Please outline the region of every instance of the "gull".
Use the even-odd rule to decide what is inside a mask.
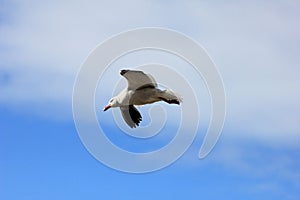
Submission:
[[[116,96],[111,99],[108,104],[104,107],[103,111],[106,111],[111,108],[115,107],[119,107],[121,111],[124,120],[130,128],[136,128],[142,120],[142,116],[135,106],[138,106],[147,104],[151,104],[156,102],[163,101],[169,104],[176,104],[180,105],[182,98],[177,94],[170,89],[162,90],[159,89],[157,83],[153,77],[149,74],[147,74],[142,71],[124,69],[120,71],[120,75],[126,78],[128,85],[125,89]]]

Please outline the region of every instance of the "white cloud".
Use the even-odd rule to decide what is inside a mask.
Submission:
[[[195,2],[189,6],[189,14],[200,20],[193,25],[199,28],[193,35],[200,41],[202,41],[219,68],[222,74],[226,88],[228,101],[227,130],[233,133],[250,135],[256,138],[262,138],[265,140],[281,140],[289,142],[291,138],[295,139],[300,137],[300,127],[298,121],[300,114],[300,93],[298,89],[300,84],[298,76],[300,72],[298,55],[297,57],[295,52],[299,52],[300,36],[299,38],[300,25],[296,22],[299,17],[299,4],[294,1],[278,2],[275,4],[271,2],[240,2],[212,5],[208,2],[202,3]],[[198,9],[198,13],[192,11]]]
[[[100,42],[114,34],[127,29],[143,26],[159,26],[176,29],[194,38],[205,47],[219,68],[224,80],[228,101],[228,116],[227,125],[228,131],[251,134],[251,136],[266,139],[273,138],[277,141],[299,137],[300,133],[300,128],[297,122],[300,114],[299,102],[300,98],[299,87],[299,60],[296,54],[299,50],[299,36],[300,26],[298,22],[299,16],[299,4],[294,1],[276,2],[262,2],[218,3],[193,1],[188,3],[151,1],[113,1],[109,2],[95,1],[87,3],[82,1],[53,1],[49,2],[29,1],[24,2],[17,1],[6,4],[8,11],[2,12],[4,22],[0,27],[1,34],[0,43],[1,73],[7,73],[10,77],[6,84],[1,85],[0,102],[5,105],[32,104],[40,103],[45,108],[66,105],[69,118],[72,88],[75,77],[80,65],[91,50]],[[52,102],[53,105],[44,105],[43,102]]]

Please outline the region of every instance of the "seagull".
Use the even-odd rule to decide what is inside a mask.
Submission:
[[[130,128],[136,128],[142,120],[142,116],[135,106],[138,106],[147,104],[151,104],[156,102],[163,101],[169,104],[176,104],[180,105],[182,98],[177,94],[170,89],[162,90],[159,89],[157,83],[153,77],[149,74],[147,74],[142,71],[124,69],[120,71],[120,75],[126,78],[128,85],[125,89],[116,96],[111,99],[108,104],[104,107],[103,111],[106,111],[111,108],[115,107],[119,107],[121,111],[124,120]]]

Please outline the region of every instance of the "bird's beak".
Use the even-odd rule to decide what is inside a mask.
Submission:
[[[105,111],[109,109],[110,107],[111,109],[111,105],[109,103],[108,105],[104,107],[103,111]]]

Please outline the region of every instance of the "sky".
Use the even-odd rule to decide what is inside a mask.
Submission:
[[[298,22],[300,17],[300,4],[297,0],[277,1],[145,1],[24,1],[13,1],[0,0],[0,175],[0,199],[10,200],[19,199],[94,199],[98,198],[115,199],[248,199],[300,199],[300,126],[299,122],[300,114],[300,61],[298,53],[300,49],[300,26]],[[72,113],[72,93],[75,80],[80,67],[91,51],[104,40],[124,31],[143,27],[158,27],[176,30],[192,38],[204,47],[216,65],[222,77],[226,92],[226,118],[222,134],[215,148],[205,159],[199,160],[197,156],[205,134],[201,130],[191,146],[183,156],[170,166],[155,172],[143,174],[133,174],[116,171],[104,165],[93,157],[84,147],[76,130]],[[131,148],[130,143],[113,135],[110,137],[123,148]],[[115,124],[107,123],[105,127],[113,132],[117,132]],[[147,144],[146,150],[158,148],[161,143]],[[100,103],[101,108],[109,99],[107,94]],[[139,151],[142,145],[138,145],[131,149]],[[146,115],[147,109],[142,107],[142,114]],[[169,133],[173,132],[173,127],[169,127]],[[113,117],[109,112],[106,117]]]

